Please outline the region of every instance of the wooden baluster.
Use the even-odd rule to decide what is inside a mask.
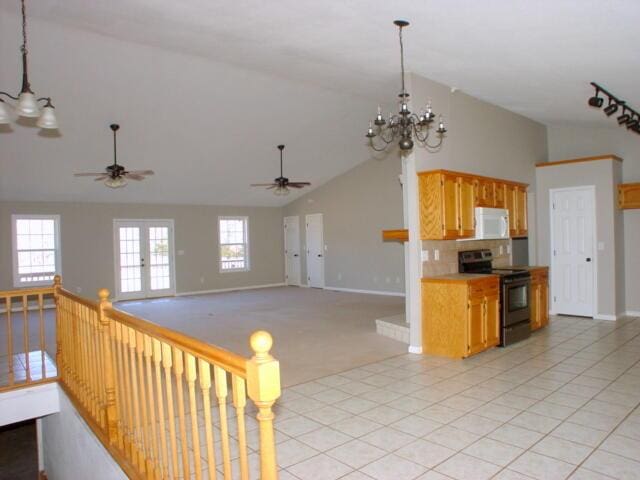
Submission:
[[[61,277],[59,274],[54,277],[53,293],[54,297],[54,302],[56,309],[55,317],[56,329],[56,351],[55,355],[56,359],[57,375],[62,376],[61,372],[64,361],[62,347],[62,339],[60,334],[62,326],[61,323],[62,319],[60,313],[61,308],[60,301],[60,289],[62,288]]]
[[[214,366],[214,377],[215,391],[218,401],[219,415],[220,419],[221,441],[221,446],[223,461],[223,470],[225,480],[228,480],[232,479],[228,427],[227,414],[227,407],[226,402],[228,393],[227,380],[227,374],[225,370],[215,365]]]
[[[140,432],[142,452],[144,457],[145,467],[147,474],[147,478],[154,478],[152,457],[150,441],[150,429],[147,408],[147,404],[144,368],[144,335],[138,331],[136,333],[136,351],[137,373],[139,385],[140,407],[142,415],[142,424]]]
[[[79,337],[74,337],[74,341],[79,342],[79,345],[77,349],[77,354],[79,378],[82,392],[81,397],[82,402],[86,409],[89,410],[87,379],[86,370],[86,351],[87,337],[85,331],[85,326],[82,320],[81,309],[81,305],[74,302],[73,304],[75,316],[74,323],[77,327],[79,333]]]
[[[176,392],[178,408],[179,424],[182,452],[182,464],[184,476],[185,479],[190,478],[190,468],[188,454],[188,441],[186,431],[186,427],[184,407],[184,387],[182,379],[184,371],[183,356],[182,351],[175,347],[173,348],[174,368],[174,372],[176,380]]]
[[[246,431],[245,423],[246,389],[244,379],[232,373],[233,404],[236,410],[237,425],[238,431],[238,437],[239,459],[241,479],[246,480],[250,479],[249,478]]]
[[[27,295],[22,295],[23,313],[23,345],[24,353],[25,379],[26,384],[31,382],[30,362],[29,347],[29,334],[28,303],[28,299]]]
[[[210,389],[211,387],[211,373],[209,363],[199,358],[199,379],[202,396],[204,413],[205,431],[209,480],[216,480],[216,462],[214,446],[214,442],[211,413]]]
[[[195,383],[197,377],[195,357],[189,353],[185,354],[186,368],[186,379],[188,387],[191,423],[192,445],[194,456],[194,467],[196,480],[201,480],[202,476],[202,468],[201,464],[200,447],[198,424],[198,418],[196,398]]]
[[[94,418],[100,425],[100,417],[101,409],[99,391],[101,386],[98,382],[98,371],[97,367],[99,359],[99,353],[96,348],[98,338],[94,326],[94,311],[85,306],[83,310],[85,321],[87,336],[87,352],[88,382],[90,393],[91,409]]]
[[[125,327],[128,333],[129,341],[130,372],[131,376],[132,401],[133,407],[133,436],[136,447],[137,458],[136,462],[141,472],[145,472],[144,448],[140,413],[140,405],[139,392],[136,363],[136,331],[130,327]]]
[[[97,381],[97,390],[99,403],[98,408],[100,419],[100,423],[103,429],[108,435],[107,418],[107,398],[105,372],[107,368],[105,354],[105,336],[107,345],[109,342],[108,335],[109,331],[108,324],[104,330],[100,321],[98,310],[92,310],[92,321],[95,338]]]
[[[280,384],[279,362],[269,354],[273,341],[271,335],[264,331],[258,331],[251,335],[250,343],[255,354],[247,364],[247,383],[249,396],[258,408],[257,418],[260,429],[260,458],[261,480],[277,480],[278,477],[273,426],[274,415],[272,409],[274,402],[281,395]]]
[[[105,308],[111,308],[111,303],[109,300],[109,291],[106,289],[101,289],[98,293],[99,298],[98,315],[98,321],[100,325],[101,332],[103,363],[104,370],[103,375],[104,381],[105,403],[104,409],[106,420],[107,435],[111,444],[116,444],[118,440],[118,432],[119,414],[116,401],[115,360],[112,349],[112,344],[111,340],[112,328],[111,322],[104,312]]]
[[[145,363],[145,375],[147,390],[148,407],[150,427],[151,441],[148,447],[149,456],[153,464],[153,468],[156,478],[162,478],[162,469],[161,458],[158,447],[155,401],[153,386],[153,380],[151,364],[151,358],[153,354],[151,336],[144,334],[144,346],[143,350]]]
[[[135,436],[134,419],[134,406],[129,357],[129,334],[128,327],[120,324],[122,339],[122,359],[124,374],[124,380],[126,400],[127,416],[127,426],[126,430],[127,434],[130,459],[134,465],[137,465],[138,455]]]
[[[175,424],[176,419],[175,414],[173,401],[171,369],[173,364],[172,357],[172,351],[169,345],[162,343],[162,362],[165,375],[165,386],[167,394],[167,403],[169,426],[169,432],[172,457],[172,473],[174,478],[178,477],[179,468],[176,437]]]
[[[12,302],[11,297],[6,297],[6,308],[7,330],[7,349],[8,355],[9,381],[9,385],[14,385],[14,369],[13,365],[14,361],[13,354],[13,343],[12,320]]]
[[[159,340],[155,339],[152,339],[153,352],[153,360],[155,373],[156,389],[156,396],[158,413],[160,436],[160,442],[162,461],[162,469],[160,473],[162,478],[168,478],[170,474],[169,466],[169,456],[167,446],[164,405],[162,385],[161,367],[162,355],[162,346]]]
[[[130,448],[127,418],[128,420],[128,405],[127,398],[126,377],[124,367],[122,337],[122,328],[120,323],[112,321],[111,326],[113,331],[112,336],[115,343],[115,354],[117,370],[117,394],[119,409],[119,426],[118,430],[119,436],[119,446],[125,453],[130,455]]]
[[[44,297],[42,293],[39,293],[37,299],[38,307],[39,329],[39,340],[40,348],[41,356],[40,354],[41,368],[41,379],[47,379],[46,366],[46,358],[45,353],[46,349],[45,342],[45,334],[44,311]]]

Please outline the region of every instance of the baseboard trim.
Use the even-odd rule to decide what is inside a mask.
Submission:
[[[625,313],[626,316],[635,317],[640,317],[640,311],[632,310],[627,310]]]
[[[218,289],[202,290],[198,291],[184,292],[176,293],[175,297],[190,296],[207,294],[216,293],[223,293],[227,292],[249,290],[269,288],[286,286],[287,285],[283,282],[279,283],[256,285],[246,286]]]
[[[423,353],[423,349],[422,346],[415,346],[409,345],[408,350],[409,353],[416,354],[421,354]]]
[[[596,320],[613,321],[619,320],[620,316],[621,315],[601,314],[597,314],[592,317]]]
[[[343,292],[352,293],[357,293],[379,295],[405,297],[405,293],[401,292],[380,291],[374,290],[354,289],[338,287],[325,286],[325,289],[328,290]]]

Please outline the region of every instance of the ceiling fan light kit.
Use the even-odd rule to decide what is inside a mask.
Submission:
[[[390,114],[386,121],[380,106],[374,120],[370,122],[366,135],[372,148],[379,152],[384,150],[397,139],[400,150],[405,152],[412,151],[414,144],[414,139],[422,146],[431,149],[437,149],[441,146],[446,130],[442,115],[438,116],[438,126],[435,131],[438,137],[436,144],[429,144],[428,140],[435,117],[429,101],[420,115],[416,115],[409,110],[409,94],[406,90],[405,85],[404,52],[402,32],[403,28],[409,26],[409,22],[404,20],[396,20],[392,22],[398,27],[399,33],[401,68],[401,91],[399,95],[399,114]],[[376,138],[382,140],[376,145]]]
[[[595,82],[590,83],[595,89],[595,94],[588,99],[588,105],[595,108],[601,108],[604,103],[604,98],[599,95],[602,94],[608,98],[607,106],[603,108],[603,112],[609,117],[616,113],[620,108],[623,111],[616,118],[618,125],[623,126],[636,133],[640,134],[640,114],[623,100],[617,97]]]
[[[53,105],[50,97],[36,97],[31,89],[30,83],[28,77],[28,57],[27,42],[25,1],[21,0],[22,26],[22,30],[23,42],[21,47],[22,61],[22,86],[19,95],[15,96],[6,92],[0,91],[0,124],[9,124],[11,121],[11,113],[7,103],[1,96],[6,97],[17,102],[13,109],[15,114],[24,118],[38,118],[36,124],[39,128],[46,129],[58,129],[58,124]],[[41,110],[39,103],[44,102],[43,108]]]
[[[127,179],[141,181],[145,179],[145,176],[154,175],[153,170],[127,171],[125,167],[117,163],[117,132],[120,127],[118,124],[111,124],[110,127],[113,133],[114,163],[106,167],[104,172],[97,172],[77,173],[73,176],[80,177],[96,177],[94,181],[103,181],[106,186],[114,189],[123,187],[127,185]]]
[[[280,176],[275,179],[273,183],[251,184],[252,187],[267,187],[267,190],[274,189],[274,195],[283,196],[290,194],[290,188],[297,188],[299,189],[311,185],[309,182],[293,182],[291,181],[283,175],[283,151],[286,145],[278,145],[277,147],[280,152]]]

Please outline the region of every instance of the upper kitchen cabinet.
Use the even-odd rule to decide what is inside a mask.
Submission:
[[[640,209],[640,183],[631,183],[629,184],[622,184],[618,185],[618,200],[619,208],[624,209]]]
[[[502,208],[509,210],[511,237],[527,237],[527,209],[526,184],[512,182],[469,174],[442,170],[419,172],[421,240],[441,240],[471,238],[475,236],[475,207]]]
[[[421,239],[452,239],[472,237],[474,233],[474,211],[476,203],[476,184],[472,177],[449,171],[419,172]]]

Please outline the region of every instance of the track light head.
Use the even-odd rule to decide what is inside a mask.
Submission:
[[[617,112],[618,108],[618,104],[610,100],[609,104],[603,109],[604,113],[608,116],[610,116]]]
[[[593,107],[598,108],[602,107],[604,99],[598,96],[598,92],[597,91],[595,96],[589,98],[588,103],[589,105]]]
[[[630,115],[626,113],[626,109],[627,108],[623,107],[623,113],[619,116],[617,118],[618,124],[621,125],[625,124],[631,120],[631,116]]]
[[[629,120],[626,125],[628,129],[632,129],[636,127],[640,124],[639,120],[637,118],[633,118]]]

